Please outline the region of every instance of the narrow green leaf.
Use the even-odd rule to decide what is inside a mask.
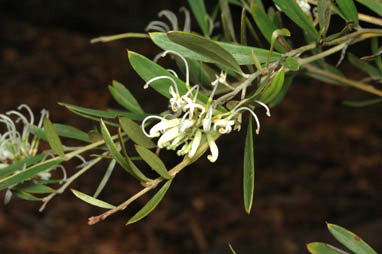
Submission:
[[[109,89],[112,95],[117,102],[128,110],[134,113],[140,114],[144,114],[143,110],[135,98],[127,88],[122,84],[114,80],[113,79],[112,86],[109,86]]]
[[[134,69],[140,76],[143,80],[147,82],[152,79],[159,76],[167,76],[173,79],[177,84],[180,95],[183,95],[187,92],[186,85],[184,82],[160,66],[149,59],[137,53],[129,51],[129,59],[131,64]],[[168,79],[159,79],[149,84],[154,89],[159,93],[168,98],[171,97],[169,93],[169,87],[173,85],[172,81]],[[206,95],[199,91],[198,96],[198,101],[203,103],[207,103],[208,99]],[[218,110],[222,112],[226,112],[226,109],[222,106],[218,106]],[[172,50],[176,51],[175,49]]]
[[[251,51],[254,50],[258,59],[260,63],[266,63],[269,52],[268,50],[252,47],[223,42],[213,41],[230,53],[240,65],[249,65],[254,64],[253,60],[251,56]],[[187,48],[177,44],[171,41],[165,33],[160,33],[156,32],[154,33],[150,33],[150,37],[155,44],[164,50],[170,50],[170,49],[179,53],[185,57],[198,61],[206,62],[208,63],[212,62],[210,59],[195,52]],[[274,52],[271,57],[271,62],[277,61],[281,58],[281,54]]]
[[[94,206],[101,207],[99,208],[111,209],[115,208],[115,206],[103,201],[92,197],[86,194],[74,189],[71,189],[72,193],[78,198],[85,202]]]
[[[382,99],[378,98],[380,99],[374,99],[358,101],[352,100],[347,100],[343,102],[344,105],[354,107],[363,107],[373,105],[378,103],[382,103]]]
[[[375,57],[375,60],[376,64],[381,72],[382,72],[382,45],[380,48],[378,44],[378,39],[376,38],[371,38],[371,50],[372,48],[373,57]]]
[[[242,72],[239,65],[235,59],[230,53],[213,41],[198,35],[190,33],[184,32],[173,31],[168,33],[168,38],[174,42],[200,54],[208,58],[215,63],[220,64],[227,68],[242,74]]]
[[[350,250],[355,253],[360,254],[377,254],[371,247],[358,236],[346,229],[340,226],[333,224],[328,223],[327,225],[330,232],[338,241]]]
[[[172,182],[172,180],[168,180],[154,196],[146,203],[144,207],[137,212],[127,223],[127,224],[131,224],[136,222],[142,219],[147,216],[150,212],[152,212],[163,198],[170,186]]]
[[[254,154],[253,133],[252,120],[252,116],[250,116],[247,132],[245,143],[244,154],[244,161],[243,184],[243,190],[244,204],[245,210],[249,215],[253,203],[254,185],[254,177],[255,173],[254,164]]]
[[[221,13],[221,19],[222,21],[224,34],[227,41],[237,42],[235,34],[235,32],[232,17],[229,5],[227,1],[228,0],[219,0],[220,7]]]
[[[19,198],[22,199],[30,201],[39,201],[42,199],[40,198],[39,198],[31,194],[20,190],[12,189],[12,194],[13,194]]]
[[[46,193],[50,193],[54,192],[54,189],[42,184],[28,183],[23,183],[21,184],[16,186],[15,189],[26,192],[31,193],[39,193],[43,194]]]
[[[265,91],[261,96],[260,99],[263,102],[267,104],[268,103],[273,101],[277,96],[281,90],[284,82],[285,72],[284,68],[281,68],[277,73],[273,79],[271,84]]]
[[[45,118],[43,124],[46,137],[49,144],[53,151],[60,156],[64,156],[64,150],[60,139],[51,121],[47,118]]]
[[[364,5],[374,12],[378,14],[380,16],[382,16],[382,1],[378,0],[356,0],[360,3]]]
[[[105,173],[98,186],[94,194],[93,195],[94,198],[97,198],[104,188],[110,178],[111,175],[115,167],[116,161],[117,160],[113,160],[115,159],[111,160],[108,167],[105,172]]]
[[[54,168],[54,167],[62,162],[62,160],[58,159],[53,159],[55,160],[51,160],[43,162],[42,162],[13,175],[6,178],[0,180],[0,190],[2,190],[9,187],[23,182],[32,178],[38,174],[38,173]]]
[[[327,31],[329,27],[331,15],[330,5],[331,1],[329,0],[318,0],[318,17],[320,28],[320,34],[323,36],[325,36]]]
[[[225,0],[231,4],[239,6],[242,6],[241,2],[238,0]]]
[[[119,116],[123,116],[133,120],[142,120],[147,116],[149,115],[145,114],[140,114],[121,111],[115,110],[110,110],[110,109],[106,111],[87,108],[64,103],[58,103],[63,106],[64,106],[69,110],[74,113],[92,119],[91,116],[98,118],[114,119],[115,118]]]
[[[102,120],[101,120],[100,124],[101,128],[101,132],[106,145],[112,156],[126,171],[136,178],[141,181],[146,182],[150,181],[152,179],[147,178],[143,173],[139,171],[139,169],[134,166],[132,166],[131,162],[130,164],[128,158],[124,158],[120,152],[116,145],[112,139],[108,130],[106,126]]]
[[[269,43],[271,43],[272,33],[278,28],[267,15],[262,7],[256,4],[251,4],[251,14],[256,24],[265,38]],[[287,51],[278,41],[275,45],[275,49],[280,52],[283,53],[287,52]],[[283,40],[285,44],[285,40]],[[256,53],[258,56],[257,52]]]
[[[307,248],[310,253],[313,254],[338,254],[340,253],[336,251],[334,247],[328,244],[320,242],[313,242],[308,244],[307,243]]]
[[[327,77],[315,72],[306,72],[305,75],[321,81],[326,83],[338,85],[341,85],[341,83],[336,80]],[[329,72],[339,76],[344,77],[344,74],[337,68],[336,67],[325,63],[324,69]]]
[[[69,138],[86,142],[90,142],[87,133],[84,132],[72,126],[61,124],[54,123],[53,126],[57,132],[58,136],[62,137]],[[39,138],[46,141],[47,139],[45,134],[43,128],[40,128],[34,125],[31,125],[30,128],[32,133],[38,137]]]
[[[378,80],[382,79],[382,72],[377,68],[367,63],[362,61],[356,56],[350,53],[348,53],[348,59],[350,63],[364,72],[365,72],[372,78],[376,80]]]
[[[240,44],[243,45],[247,45],[247,41],[246,28],[247,28],[246,21],[247,19],[246,14],[247,12],[245,8],[243,8],[242,11],[241,18],[240,35]]]
[[[39,154],[28,158],[14,163],[4,168],[0,169],[0,179],[9,175],[21,169],[25,166],[25,167],[29,167],[30,165],[35,164],[42,160],[43,159],[45,155],[43,154]]]
[[[273,0],[276,5],[292,20],[302,29],[307,33],[308,37],[314,38],[315,40],[319,40],[320,35],[319,34],[315,28],[312,22],[294,0]]]
[[[171,178],[165,165],[159,157],[154,153],[143,146],[137,145],[135,147],[137,152],[148,165],[156,172],[162,177],[166,179],[170,179]]]
[[[188,0],[188,2],[195,17],[204,35],[207,36],[209,35],[209,29],[208,16],[204,2],[204,0]]]
[[[354,25],[358,26],[359,22],[358,17],[358,12],[355,5],[353,0],[336,0],[336,4],[337,3],[339,8],[342,12],[344,15],[347,21],[350,21],[354,23]]]
[[[272,108],[276,106],[280,103],[282,102],[286,95],[296,75],[297,74],[290,74],[292,75],[287,75],[285,78],[285,80],[281,90],[275,99],[273,99],[269,105],[270,108]]]
[[[147,148],[153,148],[157,146],[151,141],[151,139],[146,136],[143,132],[140,125],[137,124],[129,119],[122,117],[118,119],[123,130],[134,143],[141,145]]]

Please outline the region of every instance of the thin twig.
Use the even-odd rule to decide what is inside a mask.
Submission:
[[[376,95],[378,96],[382,96],[382,91],[375,88],[369,85],[360,82],[345,78],[335,74],[326,71],[309,64],[302,66],[308,70],[308,71],[316,73],[327,77],[338,81],[342,83],[359,89]]]
[[[142,33],[122,33],[124,34],[120,34],[108,36],[103,36],[96,38],[91,39],[90,42],[90,43],[94,44],[93,43],[103,42],[103,43],[121,39],[130,38],[150,38],[148,34]]]

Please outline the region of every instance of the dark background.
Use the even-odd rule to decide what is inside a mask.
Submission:
[[[242,197],[242,158],[245,130],[225,136],[218,141],[220,155],[216,163],[210,164],[205,156],[177,176],[165,198],[153,213],[141,222],[125,227],[125,222],[149,199],[147,195],[127,209],[94,226],[87,226],[87,218],[103,212],[76,199],[69,191],[53,200],[42,214],[38,212],[40,204],[13,199],[9,205],[0,207],[0,252],[6,254],[39,253],[79,253],[83,254],[136,253],[229,253],[227,245],[230,241],[239,253],[306,253],[305,243],[312,241],[326,241],[339,246],[326,231],[325,221],[345,226],[358,234],[378,251],[382,249],[380,238],[382,233],[381,182],[382,151],[381,138],[382,131],[381,106],[373,106],[362,109],[348,108],[342,105],[342,100],[361,93],[307,79],[296,79],[285,101],[273,110],[271,119],[259,112],[263,130],[255,139],[255,159],[256,171],[254,209],[249,216],[244,213]],[[36,114],[44,107],[50,111],[52,121],[73,125],[87,131],[95,124],[72,114],[56,103],[63,102],[100,109],[118,106],[109,95],[107,86],[113,79],[121,81],[133,92],[147,112],[158,112],[166,108],[166,102],[150,90],[142,90],[143,82],[129,65],[125,49],[134,50],[151,58],[160,50],[146,39],[136,39],[91,45],[88,40],[98,36],[126,32],[141,32],[162,8],[177,11],[186,1],[125,1],[121,0],[105,1],[58,1],[26,0],[22,1],[2,0],[0,4],[0,75],[1,79],[0,112],[13,109],[22,103],[28,104]],[[100,198],[114,204],[121,203],[139,190],[139,185],[121,169],[114,171],[112,179]],[[105,165],[99,165],[71,186],[86,193],[93,193],[104,172]],[[364,75],[343,64],[342,69],[351,78],[360,79]],[[66,167],[70,173],[76,172],[73,164]],[[365,52],[356,51],[359,56],[370,54],[365,46]],[[175,163],[176,156],[171,156],[169,164]],[[183,13],[178,16],[183,22]]]

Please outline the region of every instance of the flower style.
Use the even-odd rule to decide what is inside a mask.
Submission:
[[[177,155],[192,158],[196,155],[198,149],[203,142],[207,142],[211,153],[207,158],[212,162],[216,161],[219,153],[215,140],[216,136],[229,133],[233,130],[240,130],[241,124],[241,116],[244,111],[249,111],[254,118],[257,124],[256,134],[259,134],[260,128],[260,123],[258,117],[253,111],[255,107],[243,106],[247,101],[243,100],[239,103],[231,110],[227,112],[223,112],[217,108],[214,102],[214,96],[217,90],[218,85],[221,84],[233,90],[234,89],[227,81],[227,74],[224,72],[216,76],[216,80],[210,82],[213,88],[207,102],[203,103],[198,100],[199,85],[195,85],[191,86],[189,82],[189,68],[186,59],[181,55],[174,51],[166,51],[160,55],[163,57],[170,53],[178,56],[184,61],[186,72],[186,87],[187,91],[184,94],[180,94],[176,81],[170,76],[159,76],[150,80],[145,84],[144,88],[148,88],[149,84],[161,79],[166,79],[170,80],[172,84],[169,88],[170,99],[169,100],[170,108],[173,113],[165,117],[152,115],[147,117],[143,120],[141,125],[143,133],[148,137],[152,138],[159,137],[157,144],[159,148],[165,148],[169,150],[177,150]],[[148,120],[161,120],[152,126],[148,132],[146,130]],[[266,114],[270,117],[270,111],[268,107],[260,101],[255,100],[256,103],[266,109]],[[177,75],[171,71],[172,74],[177,77]]]
[[[4,168],[8,167],[11,164],[28,158],[36,155],[38,151],[39,138],[31,133],[31,127],[36,126],[42,128],[43,120],[49,116],[48,110],[42,109],[40,119],[37,125],[34,125],[34,115],[29,106],[23,104],[18,107],[18,111],[14,110],[9,111],[4,114],[0,114],[0,123],[5,124],[6,131],[0,135],[0,171]],[[35,177],[37,177],[43,180],[49,180],[51,176],[50,171],[57,168],[61,169],[63,173],[63,177],[62,182],[66,180],[66,171],[62,165],[58,165],[40,173]],[[5,204],[9,202],[12,196],[12,191],[13,185],[7,189],[4,201]],[[23,128],[21,132],[17,131],[17,126],[21,121]],[[29,116],[29,119],[19,111],[23,109],[26,110]],[[25,164],[24,167],[13,174],[16,174],[27,169]],[[52,156],[52,154],[48,153],[42,160],[43,161]],[[16,120],[12,120],[10,116],[16,115]]]
[[[18,110],[25,109],[29,113],[30,120],[18,111],[13,110],[9,111],[5,114],[0,114],[0,122],[5,124],[7,131],[0,135],[0,162],[3,167],[8,166],[11,162],[18,161],[25,159],[36,154],[38,145],[38,140],[35,136],[32,141],[33,142],[29,142],[31,133],[30,125],[34,125],[34,115],[30,108],[27,105],[23,104],[18,107]],[[43,119],[49,115],[47,110],[41,110],[41,118],[37,126],[40,128],[42,125]],[[20,133],[17,131],[16,124],[20,122],[20,120],[23,124],[23,131]],[[15,115],[18,117],[14,122],[9,116],[11,115]]]
[[[172,30],[179,30],[178,22],[178,18],[177,17],[172,11],[167,10],[163,10],[158,13],[158,17],[160,18],[164,16],[169,20],[171,24],[171,29],[165,22],[161,21],[151,21],[145,29],[145,31],[153,31],[164,32],[168,32]],[[178,11],[184,12],[185,17],[185,21],[183,31],[188,32],[190,32],[191,21],[190,17],[190,13],[185,7],[181,7]]]

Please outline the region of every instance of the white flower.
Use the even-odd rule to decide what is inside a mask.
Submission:
[[[310,15],[311,6],[310,5],[307,0],[296,0],[296,2],[305,14]],[[276,8],[280,11],[282,11],[276,3]]]
[[[38,140],[35,136],[30,142],[31,126],[34,125],[34,117],[33,113],[27,105],[23,104],[18,107],[18,110],[24,109],[28,112],[30,119],[29,119],[18,111],[13,110],[5,113],[7,114],[0,114],[0,123],[4,123],[6,127],[7,131],[0,135],[0,163],[8,165],[10,162],[22,160],[37,153]],[[45,110],[41,110],[41,118],[37,126],[37,127],[41,128],[42,124],[44,118],[48,116],[48,112]],[[16,124],[22,121],[23,129],[21,133],[17,131]],[[14,121],[8,116],[15,115],[19,118]]]
[[[171,24],[171,29],[165,22],[159,21],[151,21],[145,29],[147,31],[152,31],[167,32],[173,30],[179,30],[178,22],[178,18],[176,16],[172,11],[167,10],[163,10],[159,12],[158,16],[160,19],[163,15],[164,16],[169,20]],[[190,32],[191,21],[190,16],[190,12],[184,7],[182,7],[178,10],[185,13],[185,19],[183,31],[188,32]]]
[[[191,144],[191,148],[188,154],[189,158],[193,158],[193,157],[195,154],[198,148],[202,137],[202,133],[201,130],[198,129],[196,132],[195,136]]]
[[[177,150],[177,155],[182,156],[186,155],[190,158],[194,157],[203,140],[207,140],[211,154],[206,157],[213,163],[218,159],[218,148],[214,139],[219,134],[227,134],[232,132],[232,130],[240,130],[241,126],[242,111],[249,111],[255,119],[257,126],[256,133],[259,134],[260,128],[260,123],[258,118],[254,111],[255,106],[245,106],[244,104],[250,104],[254,102],[244,99],[235,105],[233,109],[227,112],[222,112],[218,107],[219,103],[219,99],[214,102],[214,96],[220,83],[231,89],[235,89],[227,82],[227,72],[221,72],[211,84],[213,88],[206,103],[198,102],[199,85],[191,86],[189,82],[189,68],[186,59],[181,55],[174,51],[165,51],[161,56],[165,56],[169,53],[176,55],[184,61],[186,72],[186,91],[184,95],[181,95],[174,77],[178,77],[174,71],[168,70],[173,75],[155,77],[147,82],[144,87],[147,88],[150,83],[160,79],[168,79],[173,83],[169,88],[170,97],[169,102],[173,114],[170,120],[160,116],[149,116],[144,119],[142,123],[142,130],[145,135],[151,138],[158,137],[157,144],[159,148],[165,148],[171,150]],[[157,119],[161,121],[150,128],[149,134],[145,129],[146,122],[150,119]],[[266,114],[270,117],[270,110],[263,102],[254,100],[256,103],[266,109]]]
[[[206,134],[211,154],[207,156],[208,160],[210,160],[210,162],[215,162],[217,160],[218,156],[218,148],[213,137],[212,137],[210,133],[208,133]]]

